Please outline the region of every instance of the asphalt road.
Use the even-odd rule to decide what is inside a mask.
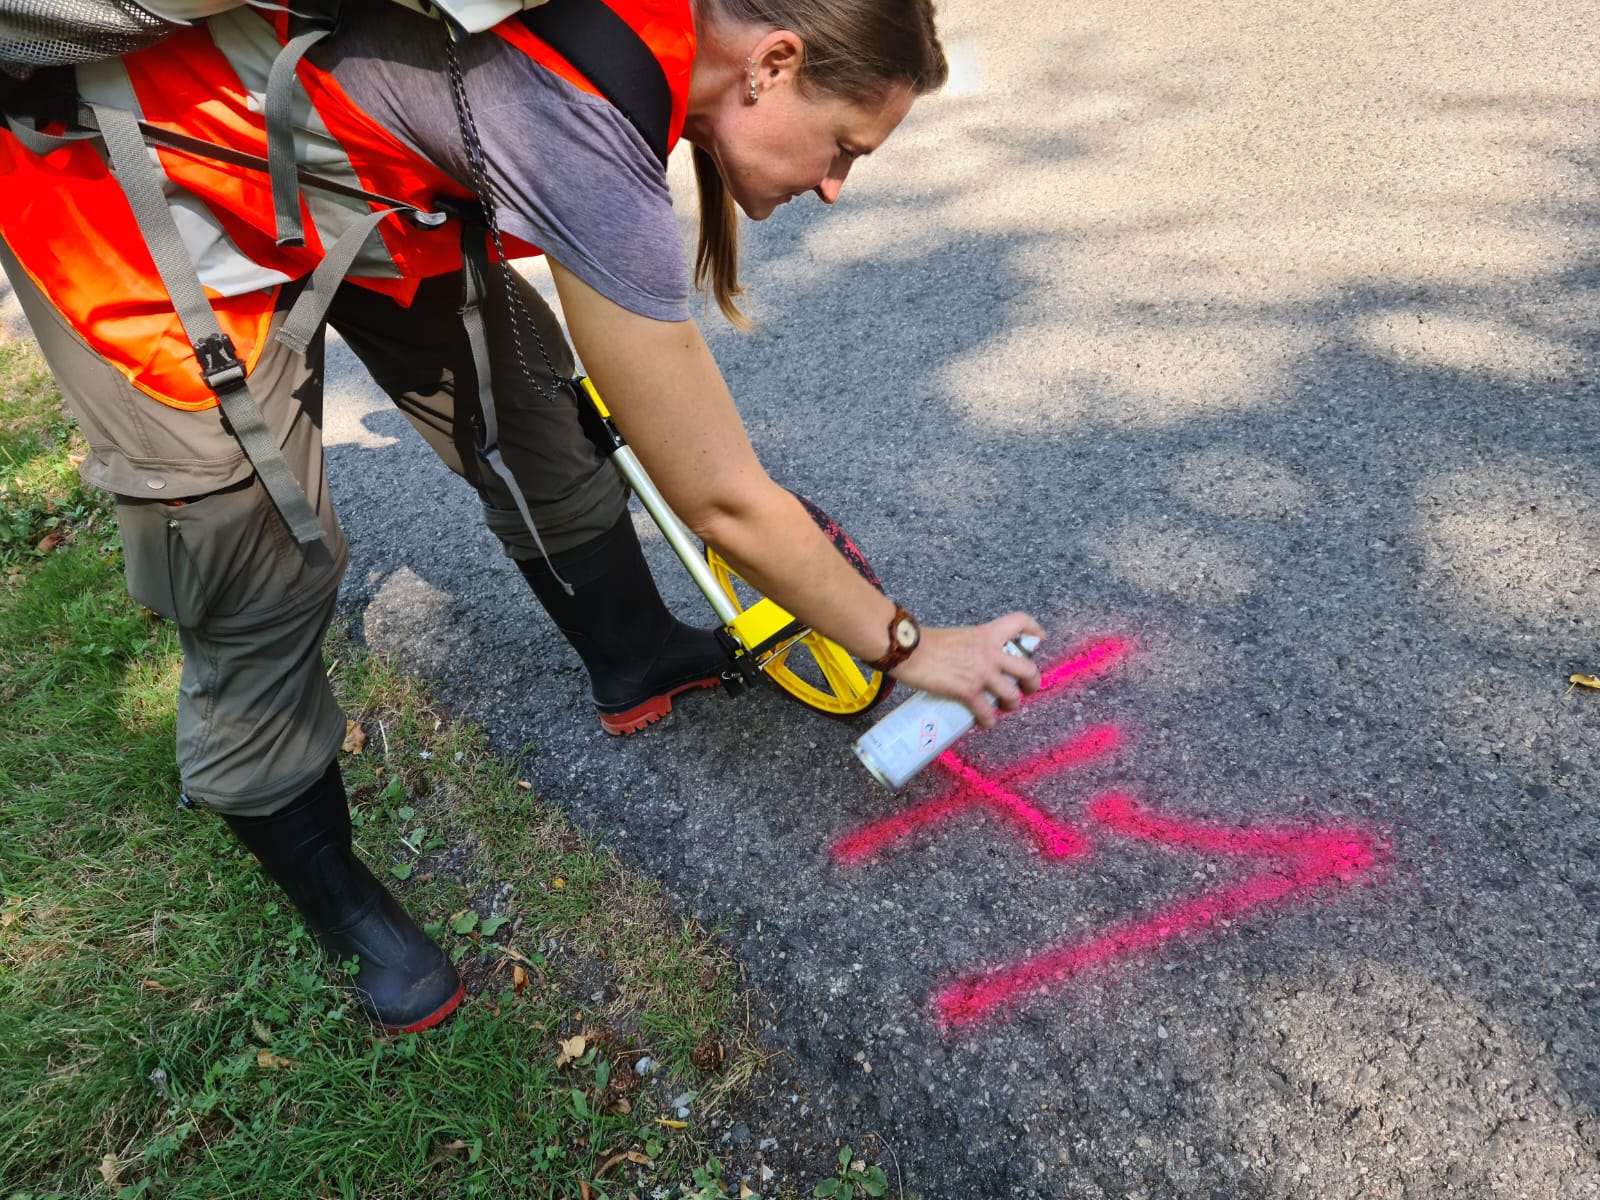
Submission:
[[[957,78],[854,174],[836,210],[801,201],[746,235],[757,334],[705,324],[768,471],[833,513],[857,538],[892,594],[930,622],[966,622],[1022,607],[1051,630],[1047,667],[1089,639],[1126,639],[1118,661],[965,744],[966,791],[941,767],[897,795],[872,782],[849,751],[855,733],[767,691],[737,700],[699,693],[642,738],[604,739],[586,705],[584,675],[476,520],[476,505],[340,356],[332,371],[331,482],[354,548],[344,601],[372,645],[395,652],[524,763],[524,774],[728,939],[779,1014],[770,1038],[791,1053],[776,1093],[729,1136],[734,1159],[776,1136],[773,1160],[794,1185],[821,1176],[823,1137],[877,1138],[919,1197],[1600,1197],[1600,812],[1600,693],[1570,687],[1570,674],[1600,670],[1600,17],[1589,3],[1081,3],[1064,7],[952,0],[943,10]],[[847,864],[839,840],[918,804],[926,825]],[[1119,740],[1108,754],[1007,776],[1007,769],[1103,726]],[[663,590],[686,617],[706,610],[655,539]]]

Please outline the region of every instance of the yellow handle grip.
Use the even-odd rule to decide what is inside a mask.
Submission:
[[[607,407],[600,396],[597,390],[587,376],[583,376],[578,379],[579,386],[587,396],[601,417],[609,420],[611,416]]]

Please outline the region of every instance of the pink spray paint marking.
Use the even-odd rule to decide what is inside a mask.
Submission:
[[[1086,682],[1110,669],[1132,649],[1128,639],[1108,638],[1081,648],[1071,653],[1062,661],[1043,674],[1040,688],[1027,700],[1032,701],[1059,686]]]
[[[856,863],[880,853],[922,829],[929,828],[978,805],[1016,822],[1047,858],[1063,859],[1086,855],[1089,843],[1075,826],[1044,813],[1005,786],[1067,771],[1110,755],[1120,746],[1121,734],[1114,726],[1099,726],[1070,739],[990,779],[952,750],[940,755],[935,764],[955,779],[956,785],[938,797],[867,826],[837,840],[830,849],[840,863]],[[1058,688],[1084,683],[1106,672],[1129,652],[1130,645],[1125,639],[1107,638],[1080,648],[1043,674],[1040,688],[1024,700],[1027,704]]]
[[[934,764],[955,778],[957,784],[931,801],[911,807],[836,840],[831,850],[840,863],[854,863],[875,856],[922,829],[930,828],[975,806],[984,806],[1021,826],[1047,858],[1069,858],[1088,853],[1087,839],[1075,826],[1044,813],[1006,786],[1082,766],[1113,753],[1120,744],[1121,734],[1115,727],[1103,726],[1088,731],[991,779],[951,750],[941,754]]]
[[[1086,809],[1089,823],[1103,833],[1187,853],[1224,856],[1264,865],[1256,873],[1196,897],[1180,900],[1146,917],[1117,924],[1087,939],[1048,949],[995,969],[969,974],[939,991],[932,1002],[936,1019],[947,1032],[974,1025],[1036,993],[1057,986],[1085,972],[1163,948],[1175,940],[1208,933],[1251,912],[1302,899],[1327,885],[1355,883],[1376,870],[1386,855],[1381,845],[1363,831],[1322,827],[1221,827],[1156,813],[1119,793],[1095,797]],[[935,761],[956,783],[942,795],[841,837],[831,848],[836,861],[852,864],[873,857],[912,835],[979,805],[1012,821],[1048,860],[1085,857],[1090,849],[1085,831],[1032,805],[1012,789],[1018,784],[1051,777],[1108,756],[1121,746],[1120,732],[1114,727],[1100,725],[990,777],[951,751]],[[1057,687],[1102,673],[1126,654],[1128,643],[1110,638],[1079,651],[1049,671],[1031,701]]]
[[[1118,925],[1088,940],[1048,950],[994,970],[966,977],[940,991],[933,1001],[937,1018],[947,1030],[974,1024],[1032,993],[1091,969],[1160,948],[1175,939],[1206,933],[1253,910],[1285,902],[1333,883],[1351,883],[1374,869],[1382,855],[1379,847],[1366,833],[1335,829],[1218,828],[1149,813],[1125,796],[1107,795],[1091,803],[1090,818],[1113,833],[1182,850],[1268,860],[1267,870],[1215,891],[1174,904],[1146,918]]]

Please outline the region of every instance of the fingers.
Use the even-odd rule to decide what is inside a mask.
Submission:
[[[1009,680],[1014,680],[1023,693],[1032,693],[1039,688],[1041,677],[1038,667],[1027,657],[1007,653],[1000,661],[1000,667]],[[1004,635],[1002,645],[1027,636],[1043,641],[1046,635],[1042,627],[1027,614],[1017,611],[993,623]],[[1009,711],[1017,705],[1004,703],[1002,697],[1002,707]]]
[[[978,703],[968,702],[983,727],[992,725],[1000,713],[1015,711],[1021,707],[1024,695],[1037,690],[1040,682],[1039,671],[1029,658],[1003,650],[992,662],[991,672]],[[1028,631],[1027,626],[1037,627],[1030,619],[1024,618],[1027,623],[1014,637]]]
[[[1043,641],[1046,636],[1044,629],[1028,614],[1020,612],[1013,612],[993,623],[1001,629],[1004,634],[1002,641],[1011,641],[1025,634]]]
[[[1007,644],[1026,637],[1042,643],[1046,636],[1044,630],[1035,620],[1024,613],[1017,612],[998,619],[981,628],[986,639],[997,648],[1002,648]]]
[[[982,727],[988,728],[995,724],[1001,712],[1010,712],[1019,709],[1022,703],[1023,691],[1020,684],[1007,675],[1000,675],[989,683],[983,691],[965,701]]]
[[[1009,644],[1024,636],[1043,640],[1044,629],[1025,613],[1016,612],[981,626],[924,629],[920,648],[891,673],[901,682],[956,699],[969,709],[980,727],[992,728],[1001,713],[1018,710],[1026,696],[1038,690],[1041,683],[1040,671],[1026,655],[1017,653]]]
[[[1020,708],[1023,696],[1023,684],[1007,676],[990,690],[990,695],[1001,710],[1009,712]]]

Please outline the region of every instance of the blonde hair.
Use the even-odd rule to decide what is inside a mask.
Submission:
[[[935,26],[932,0],[698,0],[699,16],[720,22],[790,30],[799,36],[805,47],[797,78],[798,86],[862,105],[878,101],[895,85],[907,85],[917,97],[935,91],[946,82],[948,68]],[[697,146],[692,152],[701,214],[694,275],[696,287],[711,294],[725,317],[738,328],[749,328],[750,322],[735,302],[744,290],[738,279],[738,208],[712,156]]]

